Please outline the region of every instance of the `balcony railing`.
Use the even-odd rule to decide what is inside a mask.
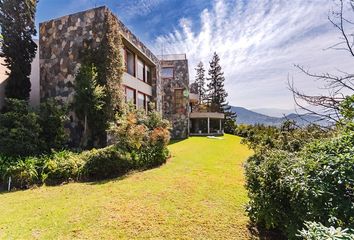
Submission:
[[[181,60],[186,60],[187,58],[186,59],[186,54],[169,54],[165,55],[157,55],[157,58],[162,61],[166,61]]]

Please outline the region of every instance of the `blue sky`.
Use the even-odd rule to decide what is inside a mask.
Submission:
[[[294,68],[294,64],[300,64],[314,72],[327,72],[339,74],[339,70],[350,71],[354,62],[347,52],[326,49],[339,41],[339,34],[328,21],[328,14],[331,9],[336,9],[335,0],[226,0],[40,0],[37,11],[37,23],[47,20],[90,8],[95,6],[106,5],[143,41],[157,54],[163,53],[177,53],[186,52],[189,60],[191,82],[194,78],[194,68],[200,60],[207,66],[213,52],[216,51],[221,56],[221,62],[226,78],[226,87],[229,93],[229,102],[234,105],[252,108],[277,108],[288,109],[294,107],[292,97],[286,86],[288,78],[294,79],[296,86],[311,94],[316,94],[324,91],[318,88],[319,83],[312,80],[302,74]]]

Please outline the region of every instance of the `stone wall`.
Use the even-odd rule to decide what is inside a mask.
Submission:
[[[157,108],[161,110],[161,97],[159,71],[159,61],[145,45],[106,7],[101,7],[92,9],[48,21],[40,24],[39,54],[40,62],[40,94],[41,100],[49,98],[54,98],[64,103],[69,103],[73,101],[74,95],[74,86],[75,76],[80,67],[80,51],[86,43],[90,43],[92,48],[98,48],[105,36],[106,31],[105,17],[109,14],[113,15],[117,22],[119,33],[137,49],[143,54],[156,64],[157,73],[152,73],[153,101],[157,102]],[[71,139],[75,139],[82,133],[82,128],[74,113],[71,113],[71,122],[67,125],[71,131]]]
[[[171,122],[172,126],[172,130],[171,134],[173,139],[187,138],[189,134],[188,124],[189,120],[189,81],[188,60],[175,60],[173,61],[161,61],[161,67],[172,67],[174,70],[174,74],[173,78],[162,79],[162,92],[163,96],[162,104],[163,116]],[[184,93],[183,100],[183,109],[177,110],[175,106],[175,89],[182,89]]]

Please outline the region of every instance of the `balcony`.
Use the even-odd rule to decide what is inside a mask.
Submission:
[[[165,55],[158,55],[157,58],[161,61],[167,61],[182,60],[186,60],[187,58],[186,59],[186,54],[169,54]]]

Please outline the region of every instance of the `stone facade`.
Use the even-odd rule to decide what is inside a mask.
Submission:
[[[156,104],[157,110],[163,113],[164,118],[170,120],[172,124],[172,138],[187,138],[189,133],[189,85],[188,62],[186,58],[177,60],[161,61],[106,7],[100,7],[94,9],[88,10],[45,22],[40,24],[39,54],[40,62],[40,92],[41,100],[49,98],[54,98],[64,103],[71,103],[74,97],[74,86],[75,76],[80,67],[80,51],[85,43],[90,42],[92,48],[99,47],[106,34],[105,21],[107,14],[111,14],[117,22],[119,33],[121,34],[123,45],[130,50],[134,50],[136,55],[153,65],[153,69],[151,73],[151,87],[152,99]],[[83,127],[72,112],[71,117],[71,122],[66,126],[71,129],[71,138],[79,140]],[[167,79],[162,79],[160,71],[164,67],[169,67],[173,68],[174,74],[173,78]],[[182,91],[183,95],[179,102],[178,109],[176,109],[176,90]],[[134,76],[129,76],[125,80],[123,76],[123,84],[129,83],[129,81],[134,81]],[[142,91],[136,88],[137,93]],[[135,81],[140,81],[136,77]],[[126,85],[121,87],[130,87]]]
[[[172,126],[172,138],[176,139],[180,139],[187,138],[189,134],[189,82],[188,59],[182,60],[161,60],[161,68],[173,68],[173,77],[169,78],[162,78],[162,84],[163,106],[162,108],[163,112],[163,116],[171,122]],[[183,93],[181,104],[176,105],[176,91],[179,91]]]
[[[106,14],[112,14],[108,8],[103,7],[93,9],[66,16],[46,22],[40,24],[40,45],[39,49],[40,57],[40,85],[41,99],[54,98],[63,102],[71,102],[74,96],[73,83],[77,72],[80,67],[79,53],[85,42],[90,41],[92,45],[91,47],[95,48],[99,46],[103,38],[106,31],[104,22]],[[156,56],[133,34],[125,26],[120,20],[115,17],[119,27],[119,31],[124,39],[130,43],[149,59],[158,66],[159,62]],[[159,89],[160,80],[157,72],[152,74],[152,83],[153,89]],[[152,96],[159,110],[161,107],[161,95],[159,91],[154,91]]]

